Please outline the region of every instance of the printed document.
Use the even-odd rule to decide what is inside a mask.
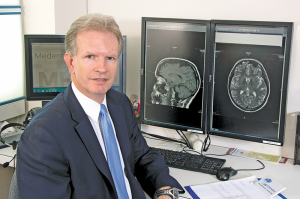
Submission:
[[[255,176],[251,176],[246,178],[235,180],[226,181],[208,184],[192,186],[185,187],[193,198],[196,199],[226,199],[230,198],[239,199],[270,199],[265,194],[254,185],[255,182],[257,182],[257,178]],[[278,195],[272,198],[273,199],[281,199],[283,198]]]

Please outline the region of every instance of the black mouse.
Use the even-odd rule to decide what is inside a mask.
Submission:
[[[238,172],[234,169],[230,167],[225,167],[221,168],[217,173],[216,176],[219,180],[224,181],[230,180],[229,179],[229,178],[236,175],[237,173]]]

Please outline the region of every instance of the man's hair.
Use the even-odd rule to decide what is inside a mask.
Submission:
[[[72,23],[65,37],[65,46],[66,52],[70,53],[71,56],[75,56],[77,53],[76,38],[78,34],[79,33],[83,31],[90,30],[102,32],[109,32],[114,34],[117,38],[119,45],[118,54],[119,56],[122,52],[124,47],[123,42],[122,33],[121,33],[118,25],[112,16],[104,15],[98,13],[94,13],[92,14],[88,14],[81,17],[80,17]]]

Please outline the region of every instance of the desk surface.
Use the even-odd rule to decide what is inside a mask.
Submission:
[[[300,199],[300,192],[298,180],[300,181],[300,165],[293,165],[293,160],[289,159],[285,164],[280,163],[276,164],[264,161],[265,169],[261,170],[245,171],[238,171],[237,175],[234,176],[230,179],[238,179],[248,177],[254,175],[258,178],[264,177],[269,174],[282,184],[288,188],[281,193],[289,199]],[[174,168],[170,168],[170,174],[180,182],[182,186],[187,186],[205,184],[217,182],[220,182],[215,175],[206,174],[197,172],[183,170]],[[226,160],[224,167],[231,167],[235,169],[252,169],[261,168],[262,166],[259,162],[252,159],[244,158],[229,155],[218,157]],[[148,144],[153,147],[166,148],[174,150],[181,150],[182,147],[178,144],[175,144],[168,142],[147,139]],[[206,154],[225,154],[228,150],[228,148],[213,146],[211,146]],[[185,198],[191,198],[191,197],[187,192],[181,196]]]
[[[300,182],[300,165],[293,165],[293,160],[289,159],[286,164],[275,164],[264,161],[263,162],[265,165],[265,169],[261,170],[253,171],[238,171],[237,175],[230,179],[238,179],[248,177],[254,175],[258,178],[261,178],[267,175],[271,175],[273,177],[282,184],[288,188],[281,193],[289,199],[299,199],[300,197],[299,183],[296,181],[299,180]],[[170,168],[170,174],[180,182],[182,186],[186,186],[204,184],[210,183],[219,182],[215,175],[211,175],[202,173],[183,170],[180,169]],[[232,167],[235,169],[250,169],[261,168],[261,164],[255,160],[233,156],[222,156],[221,158],[226,159],[225,167]],[[147,139],[148,144],[153,147],[166,148],[174,150],[181,150],[182,147],[178,144],[174,144],[169,142],[160,141],[149,139]],[[10,161],[16,152],[10,147],[0,149],[0,164]],[[207,153],[208,154],[224,154],[227,152],[228,148],[219,147],[215,146],[211,146]],[[184,198],[192,198],[187,192],[181,196]],[[14,165],[13,160],[9,165],[13,167]]]
[[[0,164],[5,164],[3,163],[8,162],[11,161],[8,166],[14,167],[14,163],[15,162],[10,160],[12,160],[13,156],[16,154],[16,150],[13,150],[12,147],[8,147],[0,149]]]

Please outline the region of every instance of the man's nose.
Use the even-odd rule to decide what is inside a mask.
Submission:
[[[95,68],[96,72],[105,73],[107,70],[107,64],[105,60],[106,59],[98,59],[96,63],[96,64]]]

